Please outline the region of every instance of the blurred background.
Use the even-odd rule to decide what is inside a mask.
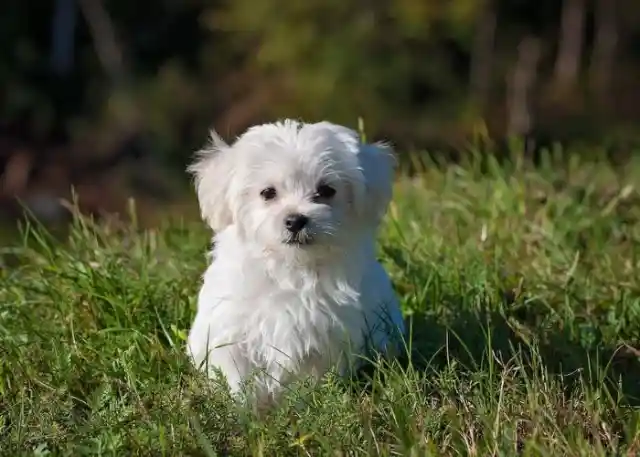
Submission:
[[[14,220],[24,206],[45,222],[63,221],[69,214],[59,200],[75,198],[82,212],[102,216],[126,212],[130,197],[135,197],[140,213],[180,211],[180,200],[193,200],[184,168],[195,150],[204,144],[210,127],[229,140],[254,123],[286,116],[311,120],[326,119],[356,127],[362,117],[369,137],[390,139],[400,152],[430,150],[454,161],[477,135],[500,141],[513,135],[527,137],[531,152],[552,142],[577,143],[606,150],[615,157],[630,153],[640,138],[640,1],[634,0],[19,0],[3,0],[0,12],[0,219]]]

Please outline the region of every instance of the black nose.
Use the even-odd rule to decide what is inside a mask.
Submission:
[[[289,232],[295,233],[299,232],[309,221],[308,217],[298,213],[294,213],[287,216],[284,222],[286,227]]]

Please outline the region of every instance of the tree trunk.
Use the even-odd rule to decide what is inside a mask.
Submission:
[[[128,76],[125,69],[122,50],[118,44],[114,25],[108,13],[100,0],[79,0],[80,7],[89,26],[97,56],[103,68],[108,75],[113,85],[117,87],[123,85]]]
[[[533,124],[530,96],[531,91],[535,84],[537,77],[537,69],[541,53],[540,43],[537,38],[529,36],[523,39],[518,47],[518,59],[512,74],[508,85],[509,89],[508,94],[508,114],[507,133],[510,137],[511,135],[520,136],[526,135],[531,132]]]
[[[476,32],[471,59],[470,84],[470,90],[472,98],[481,112],[484,111],[490,95],[492,66],[493,62],[495,33],[496,27],[496,14],[492,2],[487,2],[477,24]]]
[[[585,0],[564,0],[558,51],[555,67],[555,79],[558,86],[562,89],[567,89],[572,87],[575,83],[580,69],[581,57],[583,45],[585,14]]]
[[[607,100],[615,61],[615,56],[618,38],[616,11],[616,0],[597,0],[595,20],[596,22],[596,33],[593,51],[591,58],[590,75],[590,82],[596,96],[602,101]]]
[[[51,54],[51,67],[56,74],[63,76],[67,75],[73,66],[74,56],[74,43],[77,11],[75,0],[56,0],[54,18],[53,16],[51,43],[52,43]]]

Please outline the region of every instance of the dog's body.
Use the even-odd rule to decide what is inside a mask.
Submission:
[[[342,374],[358,362],[353,357],[371,355],[367,347],[383,352],[396,348],[404,329],[401,313],[388,276],[375,257],[375,234],[391,196],[392,163],[389,151],[382,146],[361,144],[352,130],[328,123],[308,124],[287,121],[277,124],[268,124],[251,129],[230,147],[219,140],[193,168],[203,215],[216,232],[213,260],[206,272],[198,301],[198,311],[188,338],[189,352],[196,365],[223,371],[233,391],[238,391],[245,380],[257,372],[255,393],[261,398],[275,398],[287,382],[309,375],[319,377],[335,365]]]

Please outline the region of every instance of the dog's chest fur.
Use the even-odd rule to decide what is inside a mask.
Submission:
[[[233,259],[226,253],[219,252],[206,274],[199,306],[209,307],[210,323],[216,328],[211,334],[213,345],[235,344],[238,355],[248,362],[250,368],[265,369],[280,382],[285,381],[287,371],[315,373],[322,373],[337,362],[348,345],[361,345],[358,331],[364,321],[358,292],[361,280],[360,273],[347,262],[336,265],[316,265],[312,268],[297,263],[292,259],[253,259],[240,256]],[[240,276],[245,280],[241,282],[231,276]]]

